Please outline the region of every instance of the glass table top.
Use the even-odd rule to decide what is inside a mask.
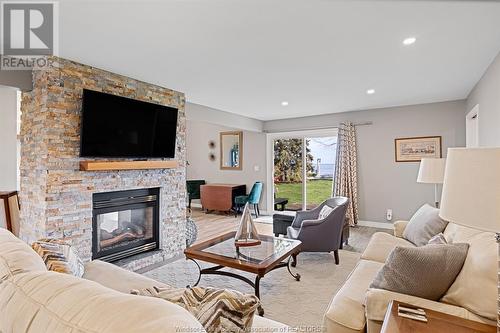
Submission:
[[[289,251],[296,246],[300,242],[284,238],[279,238],[269,237],[260,240],[262,241],[260,245],[245,247],[235,247],[234,238],[230,238],[218,243],[203,249],[203,252],[214,254],[233,259],[236,259],[244,262],[260,264],[261,263],[272,257],[281,256]]]

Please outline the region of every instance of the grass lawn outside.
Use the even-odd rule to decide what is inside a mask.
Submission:
[[[308,180],[306,185],[307,193],[307,209],[313,208],[325,200],[331,197],[332,191],[333,179],[320,179],[318,180]],[[302,183],[276,183],[277,192],[275,197],[284,198],[288,198],[289,202],[286,207],[288,209],[302,209]]]

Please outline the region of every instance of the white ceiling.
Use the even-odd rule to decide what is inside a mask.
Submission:
[[[258,0],[232,0],[90,1],[60,0],[60,56],[184,92],[188,101],[262,120],[276,119],[389,106],[415,104],[465,98],[500,50],[500,1],[414,1]],[[413,46],[403,46],[402,39],[414,35],[418,40]],[[377,91],[372,96],[365,93],[370,87]],[[285,99],[290,106],[280,106]]]

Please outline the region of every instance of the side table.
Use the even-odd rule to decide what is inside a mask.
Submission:
[[[388,307],[381,331],[381,333],[406,333],[410,332],[415,333],[425,332],[454,333],[496,333],[497,329],[496,326],[492,326],[443,313],[423,308],[425,311],[428,322],[423,322],[403,317],[398,316],[398,305],[400,304],[404,306],[413,307],[414,306],[396,301],[392,301]]]

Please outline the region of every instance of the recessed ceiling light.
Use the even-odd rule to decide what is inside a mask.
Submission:
[[[410,45],[415,43],[416,42],[416,38],[414,37],[409,37],[403,40],[403,42],[404,45]]]
[[[288,106],[289,104],[289,102],[288,101],[285,101],[281,102],[281,105],[284,106]]]
[[[375,90],[373,89],[369,89],[365,92],[370,95],[375,93]]]

